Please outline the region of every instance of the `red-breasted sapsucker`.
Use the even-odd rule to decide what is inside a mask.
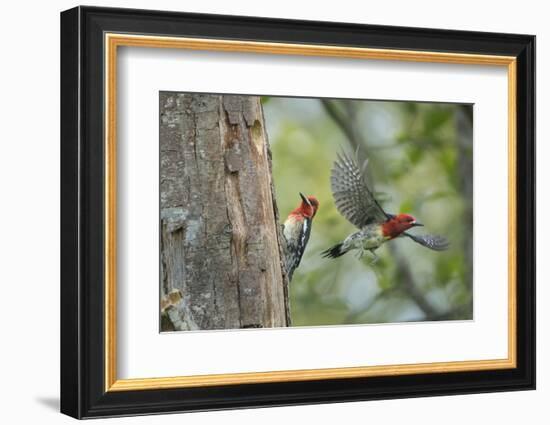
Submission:
[[[405,236],[425,247],[437,251],[448,249],[449,242],[443,237],[435,235],[416,235],[406,232],[410,228],[423,225],[417,222],[416,218],[408,214],[389,214],[385,212],[368,187],[365,172],[367,160],[360,169],[355,158],[343,153],[335,161],[331,174],[331,188],[337,209],[347,220],[360,229],[360,230],[348,236],[344,241],[333,246],[322,253],[325,257],[336,258],[351,250],[357,249],[359,259],[366,250],[370,251],[376,261],[377,257],[374,251],[384,243],[396,238]]]
[[[319,207],[319,201],[313,196],[305,196],[300,192],[301,202],[288,216],[284,224],[284,234],[286,241],[286,249],[285,256],[287,273],[289,281],[291,280],[295,269],[299,266],[302,257],[308,242],[311,233],[312,223],[314,217]]]

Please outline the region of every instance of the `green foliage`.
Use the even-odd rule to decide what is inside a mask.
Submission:
[[[460,140],[457,128],[457,114],[464,113],[465,106],[448,104],[370,101],[331,101],[342,117],[340,124],[329,114],[321,101],[314,99],[263,97],[262,101],[273,155],[273,171],[278,207],[282,219],[300,203],[299,192],[316,196],[320,202],[320,208],[314,220],[311,238],[299,268],[295,272],[290,291],[293,326],[301,326],[472,318],[472,172],[472,136],[467,140]],[[330,188],[330,171],[337,152],[343,149],[351,151],[355,143],[369,160],[369,174],[372,188],[388,213],[407,212],[417,217],[427,227],[412,230],[416,233],[426,232],[442,234],[450,240],[451,246],[447,252],[432,252],[404,237],[393,241],[377,249],[378,260],[374,265],[368,253],[360,260],[351,252],[337,259],[322,259],[320,252],[340,241],[356,229],[339,214],[335,207]],[[349,126],[358,137],[351,141],[341,125]],[[429,310],[418,301],[419,296],[430,306]],[[414,295],[410,287],[416,288],[418,293]]]

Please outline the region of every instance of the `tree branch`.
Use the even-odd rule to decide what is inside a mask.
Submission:
[[[362,140],[360,135],[358,135],[354,128],[353,119],[348,119],[339,109],[336,105],[335,101],[330,100],[326,99],[321,99],[321,104],[326,112],[329,116],[337,125],[344,134],[348,140],[354,151],[356,151],[362,144]],[[347,107],[348,113],[351,107]]]
[[[413,275],[405,258],[401,256],[393,246],[389,247],[396,262],[399,273],[404,279],[400,287],[405,294],[420,308],[428,320],[432,320],[440,314],[431,304],[424,295],[415,282]],[[367,147],[366,140],[355,129],[354,120],[356,113],[351,109],[352,105],[348,102],[346,102],[347,117],[341,112],[333,101],[326,99],[321,99],[321,103],[324,109],[345,135],[353,149],[357,151],[360,146]]]
[[[412,299],[415,303],[422,311],[426,317],[427,320],[432,320],[440,314],[431,304],[420,290],[415,282],[415,280],[409,265],[406,260],[393,245],[388,245],[393,258],[396,264],[399,275],[403,277],[400,287],[407,296]]]

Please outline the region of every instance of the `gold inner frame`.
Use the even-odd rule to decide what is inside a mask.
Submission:
[[[167,37],[105,33],[105,135],[105,246],[105,391],[123,391],[259,383],[399,375],[506,369],[516,367],[516,238],[516,83],[516,57],[504,56],[364,48],[226,40]],[[507,68],[508,76],[508,277],[508,357],[504,359],[463,361],[371,366],[223,374],[134,379],[117,379],[116,366],[117,359],[116,288],[116,207],[116,148],[117,50],[118,46],[240,52],[385,60],[400,61],[503,66]]]

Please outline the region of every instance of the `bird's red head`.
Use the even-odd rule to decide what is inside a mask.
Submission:
[[[395,238],[405,231],[415,226],[423,226],[422,224],[417,222],[416,218],[411,215],[402,213],[388,219],[382,226],[383,235],[391,238]]]
[[[313,218],[315,215],[319,207],[319,202],[316,197],[312,196],[305,196],[300,192],[300,196],[302,200],[298,207],[291,212],[291,214],[296,215],[300,215],[309,218]]]

